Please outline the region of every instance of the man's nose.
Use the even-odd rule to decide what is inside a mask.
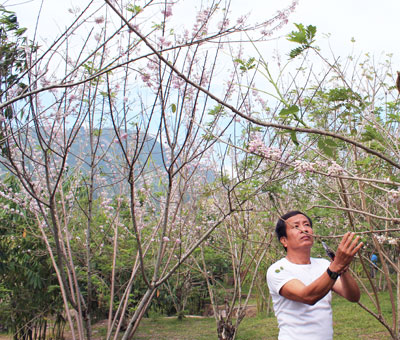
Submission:
[[[304,225],[303,224],[299,225],[299,227],[300,231],[304,232],[309,233],[309,227],[308,225]]]

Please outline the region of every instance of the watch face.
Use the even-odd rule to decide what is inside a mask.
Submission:
[[[333,272],[328,268],[327,267],[327,272],[330,278],[334,280],[336,280],[339,276],[339,274],[335,272]]]

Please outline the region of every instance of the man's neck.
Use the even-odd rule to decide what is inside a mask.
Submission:
[[[311,263],[310,258],[310,252],[308,251],[303,251],[299,252],[291,251],[288,250],[288,252],[286,258],[289,262],[296,264],[309,264]]]

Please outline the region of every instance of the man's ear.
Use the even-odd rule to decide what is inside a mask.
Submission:
[[[279,241],[280,241],[280,242],[286,249],[287,245],[287,238],[284,236],[282,236]]]

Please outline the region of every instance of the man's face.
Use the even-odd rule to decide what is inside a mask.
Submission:
[[[288,249],[296,249],[305,247],[307,248],[311,248],[313,244],[313,237],[309,235],[313,233],[309,220],[303,214],[299,214],[286,219],[286,232],[287,236],[280,239],[281,243]]]

